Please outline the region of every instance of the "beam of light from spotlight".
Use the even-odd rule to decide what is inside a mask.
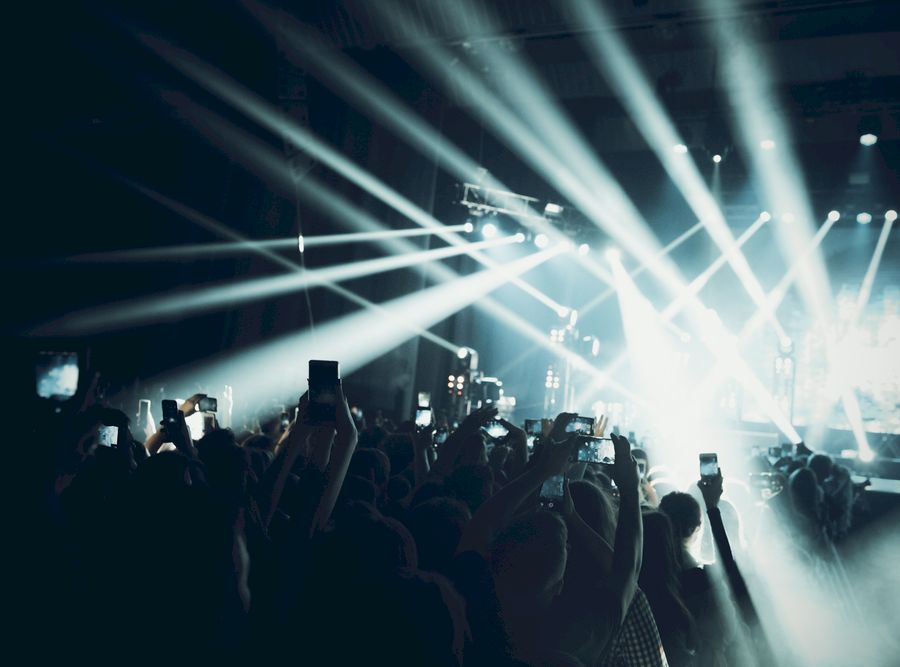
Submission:
[[[366,232],[357,232],[338,234],[304,236],[304,247],[308,248],[374,241],[389,238],[401,238],[434,235],[440,233],[432,229],[419,227],[408,229],[400,229]],[[444,226],[442,232],[467,232],[472,230],[469,222],[464,224]],[[468,244],[469,250],[475,250],[475,244]],[[460,248],[463,246],[455,246]]]
[[[241,392],[262,401],[273,396],[272,378],[292,375],[301,383],[310,358],[327,358],[340,360],[343,373],[349,374],[408,340],[413,330],[425,330],[471,304],[508,281],[510,276],[523,274],[564,251],[559,245],[529,255],[507,264],[503,270],[488,269],[379,304],[376,314],[367,308],[317,326],[315,333],[309,331],[285,336],[274,342],[190,369],[180,369],[178,373],[202,378],[209,384],[227,383],[239,386]]]
[[[570,0],[568,6],[588,29],[579,33],[594,56],[594,62],[614,89],[649,146],[653,149],[666,171],[698,218],[706,227],[712,239],[723,253],[742,285],[757,307],[761,306],[765,299],[765,292],[733,237],[719,206],[706,185],[694,161],[687,151],[674,152],[666,147],[683,144],[670,118],[658,100],[642,71],[637,65],[623,38],[614,30],[600,3],[584,0]],[[786,336],[783,327],[772,313],[770,322],[781,340]]]
[[[855,307],[853,317],[849,325],[850,329],[855,328],[865,309],[869,300],[874,282],[895,218],[892,216],[885,216],[885,221],[879,236],[875,249],[871,258],[862,282]]]
[[[674,239],[660,250],[655,257],[659,258],[670,253],[692,237],[705,227],[702,222],[698,222],[687,230]],[[582,317],[592,311],[616,293],[614,286],[607,289],[577,310]],[[629,272],[629,276],[633,279],[643,273],[647,268],[647,263],[641,263],[636,268]]]
[[[705,326],[699,333],[702,341],[730,376],[735,378],[754,399],[776,427],[795,444],[802,440],[790,421],[780,408],[774,398],[752,371],[744,359],[740,355],[736,337],[729,335],[716,318],[707,315]],[[631,292],[640,294],[619,260],[614,260],[612,263],[617,280]],[[629,295],[620,293],[620,299],[634,301]]]
[[[652,257],[659,244],[646,222],[612,175],[586,147],[552,101],[544,86],[524,68],[494,49],[490,66],[493,72],[504,72],[492,79],[490,87],[480,81],[476,71],[460,62],[401,7],[390,3],[377,3],[372,5],[376,15],[386,24],[395,25],[429,40],[429,48],[415,52],[421,64],[449,90],[465,98],[474,113],[553,186],[568,198],[595,224],[603,229],[633,256],[648,263],[648,267],[668,286],[679,284],[680,277],[674,264]],[[494,96],[494,87],[510,96],[510,105],[503,104]],[[516,112],[527,114],[534,129],[516,117]],[[488,50],[492,48],[488,41],[479,44]],[[609,284],[610,279],[607,273],[603,278]],[[594,275],[604,274],[599,269]]]
[[[462,181],[471,181],[481,170],[478,164],[421,118],[396,99],[389,89],[375,79],[338,50],[327,45],[321,34],[300,23],[285,13],[272,10],[256,3],[250,3],[251,9],[260,21],[271,31],[284,37],[289,57],[296,53],[303,67],[323,75],[323,81],[350,101],[365,109],[424,155],[436,155],[442,164]],[[548,235],[554,242],[564,240],[559,230],[544,221],[539,213],[526,206],[519,213],[525,215],[534,230]],[[581,266],[606,283],[612,282],[609,274],[595,262],[582,256],[575,258]],[[500,191],[510,191],[506,185],[487,172],[481,183],[486,187]]]
[[[771,217],[761,215],[736,239],[732,239],[731,244],[734,248],[727,249],[708,267],[703,272],[690,282],[684,292],[680,295],[662,311],[662,317],[667,321],[672,319],[687,303],[707,285],[712,276],[716,274],[728,261],[728,257],[734,255]],[[765,294],[757,308],[763,308],[765,303]],[[787,336],[783,331],[779,339],[783,339]]]
[[[359,261],[326,268],[309,269],[297,274],[253,279],[236,283],[232,282],[208,286],[198,286],[187,293],[182,289],[166,294],[107,305],[66,315],[54,329],[72,335],[126,328],[193,316],[246,302],[279,296],[307,288],[323,286],[419,265],[464,254],[464,249],[451,246],[405,254]],[[514,235],[472,244],[476,248],[486,248],[512,244],[518,242]]]
[[[433,230],[438,237],[452,245],[467,245],[468,241],[446,231],[447,227],[402,195],[333,149],[304,128],[254,94],[230,80],[221,73],[185,52],[154,38],[143,36],[143,42],[164,60],[206,89],[219,97],[265,127],[279,134],[297,148],[315,157],[335,171],[420,226]],[[517,277],[512,283],[555,312],[560,312],[563,307],[546,295]],[[469,256],[488,268],[494,268],[499,265],[485,254],[473,250]]]
[[[271,239],[242,242],[219,242],[188,244],[173,246],[128,249],[98,253],[87,253],[64,258],[64,262],[85,263],[119,263],[192,260],[205,258],[254,252],[259,248],[276,249],[284,249],[296,246],[298,240],[294,237],[283,239]]]

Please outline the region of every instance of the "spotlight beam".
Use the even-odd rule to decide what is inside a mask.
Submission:
[[[304,377],[310,358],[327,358],[340,359],[344,374],[351,373],[406,341],[418,330],[425,330],[472,303],[508,281],[510,276],[525,273],[564,251],[558,246],[543,251],[536,252],[506,265],[505,270],[488,269],[380,304],[373,310],[365,308],[346,316],[319,325],[316,330],[293,334],[244,352],[230,355],[225,359],[217,359],[190,370],[192,376],[203,377],[208,384],[221,383],[236,384],[235,378],[241,379],[240,392],[259,398],[271,396],[278,388],[272,386],[271,378],[294,377],[294,385]]]
[[[866,307],[869,300],[874,282],[895,218],[886,216],[884,224],[881,231],[872,256],[863,279],[850,325],[850,329],[854,329]]]
[[[181,289],[162,295],[116,303],[67,315],[53,328],[70,335],[82,334],[126,328],[193,316],[242,303],[279,296],[312,287],[318,287],[418,265],[464,254],[466,250],[454,246],[356,262],[326,268],[310,269],[294,274],[248,280],[236,284],[231,282],[197,288],[188,293]],[[514,235],[473,244],[477,248],[487,248],[517,243]]]
[[[569,7],[589,29],[580,33],[594,56],[595,63],[616,92],[631,116],[637,120],[635,124],[655,153],[691,208],[703,224],[757,307],[761,306],[765,298],[765,292],[735,241],[720,209],[701,176],[695,163],[687,151],[677,153],[670,148],[683,143],[670,118],[656,97],[643,73],[636,63],[625,42],[615,30],[602,8],[602,4],[585,0],[569,0]],[[772,313],[771,322],[780,339],[786,337],[785,331]]]
[[[313,156],[344,177],[420,226],[434,230],[437,236],[452,245],[467,245],[467,241],[452,233],[448,233],[445,226],[415,204],[339,153],[256,95],[243,88],[207,64],[203,63],[186,52],[150,36],[142,36],[143,42],[161,58],[205,89],[219,97],[261,125],[280,135],[297,148]],[[526,282],[516,278],[512,283],[555,312],[562,310],[562,306]],[[499,264],[483,253],[475,251],[469,253],[472,258],[488,268],[496,268]]]

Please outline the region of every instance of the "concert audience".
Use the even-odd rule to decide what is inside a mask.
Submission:
[[[498,414],[491,405],[474,410],[437,446],[432,429],[378,419],[367,424],[360,409],[351,410],[338,387],[335,421],[312,420],[308,400],[302,399],[294,419],[280,427],[262,419],[239,439],[210,419],[203,437],[193,441],[187,423],[203,396],[185,400],[176,418],[136,441],[125,413],[95,404],[36,423],[31,437],[44,444],[40,511],[35,521],[45,580],[33,582],[37,603],[58,630],[56,640],[38,648],[34,659],[95,655],[105,660],[132,654],[139,644],[143,659],[195,660],[207,663],[274,662],[289,654],[308,664],[468,665],[662,665],[685,666],[767,664],[770,655],[731,545],[741,521],[737,507],[722,500],[722,476],[700,480],[698,491],[707,512],[689,492],[662,493],[646,479],[648,453],[633,452],[627,439],[613,434],[614,464],[575,463],[584,440],[565,429],[576,415],[561,413],[530,452],[524,430],[503,419],[508,435],[497,441],[481,428]],[[847,470],[819,454],[775,463],[791,473],[786,485],[791,515],[805,543],[841,538],[849,530],[854,489]],[[714,539],[716,565],[702,563],[696,548],[705,524]],[[98,442],[101,428],[118,426],[118,442],[110,447]],[[548,503],[544,490],[563,474],[562,497]],[[716,578],[731,592],[724,598],[716,588]],[[741,639],[750,644],[750,652],[735,649]]]

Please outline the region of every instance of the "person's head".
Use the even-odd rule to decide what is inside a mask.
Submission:
[[[472,465],[457,468],[446,480],[446,486],[455,497],[467,504],[473,514],[492,494],[494,480],[492,470],[486,465]]]
[[[664,495],[660,501],[659,510],[665,514],[671,522],[675,537],[687,547],[696,537],[702,524],[702,517],[700,505],[694,497],[687,493],[676,491]]]
[[[558,514],[541,510],[524,515],[516,519],[496,536],[491,547],[490,564],[497,588],[498,596],[504,609],[514,614],[525,612],[539,612],[547,608],[562,590],[567,560],[567,540],[568,536],[566,524]]]
[[[807,466],[815,475],[817,480],[820,485],[830,476],[833,468],[833,461],[831,457],[822,453],[817,453],[809,457]]]
[[[454,555],[464,528],[472,516],[466,504],[452,498],[435,498],[417,506],[411,511],[406,524],[415,539],[419,556],[419,567],[424,570],[446,572]]]
[[[823,493],[817,482],[814,472],[808,468],[800,468],[793,472],[789,478],[790,496],[794,511],[798,515],[814,522],[818,521],[820,517],[820,504],[822,500]]]
[[[646,475],[649,470],[649,461],[648,456],[646,451],[641,448],[636,447],[631,450],[631,454],[638,464],[639,468],[643,468],[643,474]]]
[[[372,505],[376,502],[377,491],[373,483],[365,478],[353,475],[347,475],[341,487],[338,498],[338,505],[343,506],[353,502],[363,502]]]
[[[365,478],[372,482],[379,491],[383,491],[390,477],[390,460],[384,452],[373,449],[357,449],[352,456],[348,470],[348,474],[354,475]]]
[[[680,572],[680,545],[676,539],[672,524],[667,515],[659,511],[646,511],[642,513],[643,529],[643,552],[639,583],[645,593],[676,590]]]
[[[452,494],[442,482],[434,481],[427,481],[417,487],[410,500],[410,509],[414,508],[418,505],[434,498],[448,497],[452,497]]]
[[[386,492],[387,500],[396,503],[404,503],[408,497],[412,490],[412,485],[405,476],[399,475],[390,478],[386,488]]]
[[[255,449],[267,451],[272,451],[275,446],[275,439],[267,435],[260,433],[252,434],[247,437],[241,442],[241,446],[247,449]]]
[[[612,503],[606,493],[596,484],[582,480],[570,482],[569,489],[577,513],[593,530],[610,544],[614,541],[616,518]]]
[[[399,433],[387,436],[381,443],[380,449],[387,455],[390,464],[389,467],[391,474],[398,474],[404,471],[412,462],[414,458],[414,447],[412,438],[409,434]]]

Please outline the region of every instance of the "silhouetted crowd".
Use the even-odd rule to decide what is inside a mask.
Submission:
[[[158,423],[145,412],[135,421],[123,412],[88,400],[79,410],[51,410],[32,423],[29,467],[35,474],[30,567],[19,572],[29,593],[29,612],[47,630],[44,641],[32,647],[32,661],[89,656],[100,660],[264,664],[285,661],[314,665],[679,665],[776,665],[746,581],[756,576],[747,553],[776,524],[794,536],[789,547],[804,562],[828,562],[833,543],[847,535],[857,488],[846,469],[800,445],[775,457],[762,452],[750,462],[754,472],[744,481],[711,474],[682,490],[624,437],[609,434],[614,463],[579,462],[584,436],[568,431],[575,415],[562,413],[533,437],[484,406],[453,425],[437,415],[428,426],[367,419],[338,392],[334,422],[311,420],[306,398],[292,414],[273,414],[237,429],[221,428],[209,414],[202,437],[194,441],[186,419],[199,410],[201,395],[183,401],[175,417]],[[482,427],[497,420],[507,433],[494,438]],[[562,479],[556,498],[547,483]],[[599,423],[592,436],[605,436]]]

